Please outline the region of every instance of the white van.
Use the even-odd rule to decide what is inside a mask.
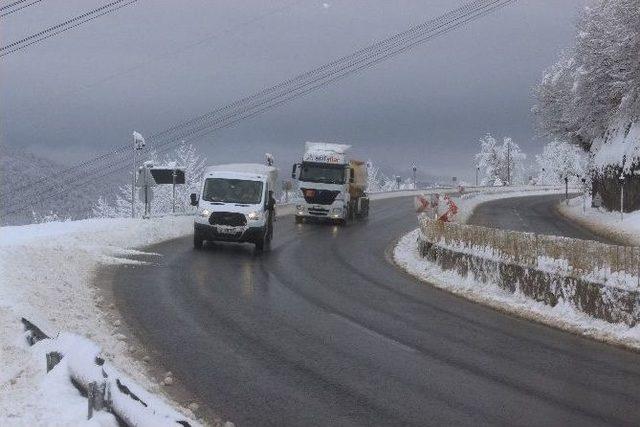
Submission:
[[[273,234],[273,223],[275,215],[275,200],[273,196],[277,179],[277,171],[275,167],[258,164],[229,164],[209,167],[205,169],[202,191],[199,196],[195,193],[191,194],[191,204],[198,207],[194,222],[194,248],[201,249],[204,241],[248,242],[255,244],[257,250],[262,250],[270,245]]]

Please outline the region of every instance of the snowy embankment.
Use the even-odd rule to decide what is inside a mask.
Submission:
[[[566,217],[601,235],[609,236],[613,240],[622,242],[636,246],[640,246],[640,211],[626,213],[621,217],[620,212],[616,212],[608,211],[603,208],[591,208],[591,197],[589,196],[584,199],[584,211],[582,197],[570,199],[568,204],[560,204],[558,208],[559,212]]]
[[[475,280],[470,277],[462,277],[452,270],[444,270],[434,263],[428,262],[420,255],[417,242],[421,230],[417,229],[402,237],[395,248],[393,254],[395,262],[408,273],[431,285],[468,299],[514,315],[603,341],[633,349],[640,350],[640,325],[630,328],[623,324],[614,324],[601,320],[596,319],[577,310],[569,304],[560,301],[553,307],[533,300],[518,292],[512,293],[500,288],[494,284]]]
[[[192,229],[192,217],[167,217],[147,220],[135,219],[95,219],[0,228],[0,358],[2,365],[0,372],[0,425],[117,425],[114,416],[103,412],[87,422],[87,401],[69,382],[69,366],[66,361],[46,375],[45,352],[54,344],[48,339],[29,347],[24,339],[22,317],[29,319],[52,335],[63,332],[60,337],[77,334],[76,342],[85,342],[88,349],[93,343],[103,349],[102,356],[145,389],[161,394],[161,389],[146,376],[144,362],[135,359],[129,350],[126,336],[122,334],[113,305],[108,303],[91,284],[98,265],[134,263],[128,256],[140,254],[137,248],[190,233]],[[175,412],[155,398],[147,397],[168,413]],[[193,417],[189,410],[184,410],[185,415]]]
[[[420,254],[417,242],[421,230],[416,229],[401,238],[395,248],[393,256],[396,264],[417,278],[437,287],[472,300],[509,313],[603,341],[635,349],[640,349],[640,325],[630,328],[624,324],[614,324],[594,318],[578,310],[568,303],[560,301],[554,307],[535,301],[518,291],[512,293],[493,284],[476,280],[471,277],[463,277],[451,270],[445,270],[434,263],[426,261]],[[498,194],[479,194],[456,200],[460,208],[460,213],[457,222],[466,222],[476,206],[484,202],[500,198],[545,194],[549,193],[532,190]],[[638,225],[629,229],[637,231],[622,234],[623,228],[615,226],[621,222],[618,214],[616,223],[615,215],[591,212],[590,219],[600,227],[600,232],[604,228],[612,232],[619,232],[623,235],[637,238],[640,242],[640,215],[634,222],[632,216],[628,215],[629,223],[634,223]],[[570,210],[572,215],[582,214],[582,199],[578,198],[571,201],[569,208],[561,208],[564,211]],[[563,192],[559,187],[556,192]]]

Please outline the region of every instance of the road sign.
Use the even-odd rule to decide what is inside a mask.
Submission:
[[[175,171],[175,184],[185,184],[185,170],[182,168],[163,168],[155,167],[150,169],[150,172],[156,184],[174,184],[173,175]]]

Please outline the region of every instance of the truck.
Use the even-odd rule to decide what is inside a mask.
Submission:
[[[258,164],[228,164],[207,167],[204,172],[204,178],[200,193],[194,193],[190,195],[192,205],[197,207],[194,222],[193,244],[195,249],[202,249],[204,241],[244,242],[253,243],[259,252],[269,247],[273,236],[273,225],[275,218],[275,204],[274,193],[277,180],[277,169],[273,166]]]
[[[369,199],[366,192],[368,178],[367,169],[365,162],[349,158],[348,152],[351,145],[320,142],[306,142],[302,162],[294,164],[292,170],[292,178],[297,184],[297,202],[295,208],[295,219],[298,224],[309,218],[328,220],[341,225],[346,225],[349,220],[368,217],[369,211]]]

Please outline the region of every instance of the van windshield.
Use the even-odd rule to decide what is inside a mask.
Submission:
[[[302,162],[299,178],[300,181],[321,183],[338,184],[345,184],[345,165],[337,165],[322,163],[318,163]]]
[[[258,204],[262,201],[263,182],[249,180],[218,178],[208,178],[205,182],[202,200],[213,202],[232,203],[241,204]]]

